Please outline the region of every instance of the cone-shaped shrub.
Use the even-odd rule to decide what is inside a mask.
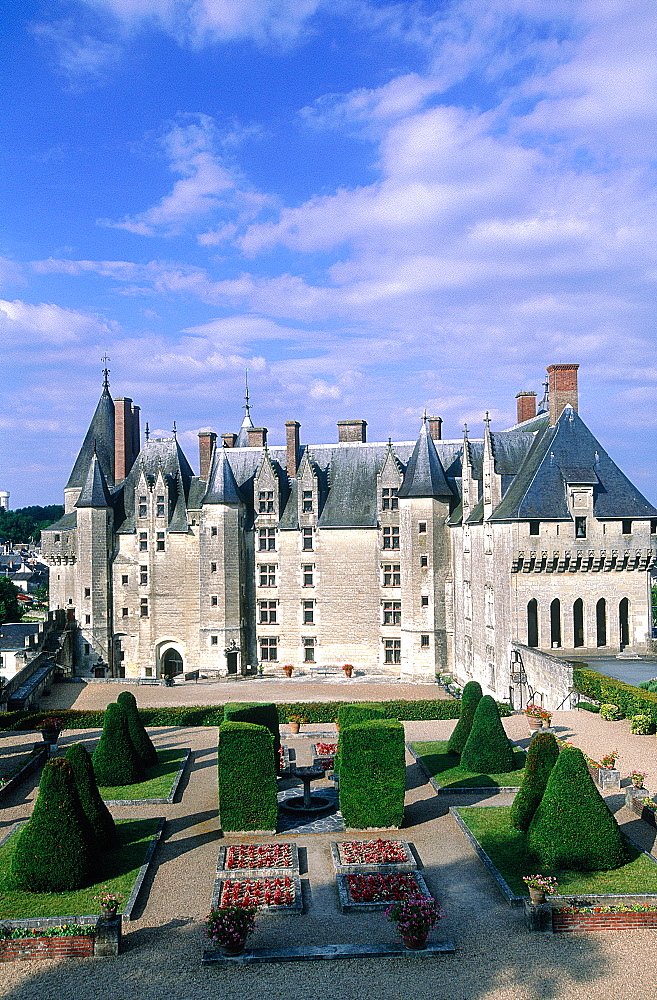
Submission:
[[[550,774],[559,754],[559,747],[553,733],[538,733],[533,738],[528,749],[522,782],[511,807],[510,817],[512,825],[521,831],[526,832],[545,791]]]
[[[471,730],[461,755],[460,765],[463,770],[475,773],[505,773],[515,770],[515,763],[513,750],[501,722],[497,705],[491,695],[481,697],[476,708]]]
[[[584,756],[578,748],[562,749],[549,777],[546,789],[530,825],[528,833],[528,845],[542,863],[551,868],[590,871],[605,871],[620,867],[626,860],[625,845],[617,823],[591,779]]]
[[[158,759],[156,750],[145,728],[138,711],[136,699],[131,691],[122,691],[117,698],[117,702],[125,713],[129,734],[136,752],[145,768],[157,764]]]
[[[37,799],[30,819],[20,835],[12,861],[12,874],[18,886],[26,891],[39,892],[63,892],[76,890],[92,884],[95,879],[95,857],[98,852],[98,847],[79,799],[71,764],[62,757],[48,762],[44,767]]]
[[[482,690],[478,681],[468,681],[464,687],[460,703],[460,716],[455,728],[448,742],[447,751],[460,755],[464,748],[471,730],[472,724],[477,706],[482,697]]]
[[[80,802],[93,832],[101,847],[108,846],[116,842],[116,829],[113,817],[100,796],[93,769],[91,757],[83,744],[77,743],[68,747],[65,756],[72,768]]]
[[[133,784],[143,779],[144,769],[137,755],[128,731],[126,716],[118,703],[110,703],[105,710],[103,730],[100,741],[92,756],[94,773],[99,786],[115,786]]]

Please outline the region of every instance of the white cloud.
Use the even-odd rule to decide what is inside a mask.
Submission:
[[[46,344],[60,347],[66,345],[81,344],[93,337],[113,335],[116,325],[93,315],[63,308],[51,303],[43,303],[34,305],[18,300],[10,301],[0,300],[0,341],[6,350],[24,351],[31,345]]]
[[[84,31],[71,19],[49,22],[42,22],[32,25],[33,34],[52,49],[60,69],[73,85],[81,83],[98,83],[104,80],[109,69],[117,65],[121,57],[121,47],[114,41],[105,41]]]

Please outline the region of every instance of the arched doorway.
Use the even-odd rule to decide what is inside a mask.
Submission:
[[[583,600],[578,598],[573,605],[573,619],[574,647],[584,647],[584,623]]]
[[[561,616],[560,603],[559,599],[555,599],[551,602],[550,609],[551,648],[561,648]]]
[[[538,647],[538,607],[536,598],[528,601],[527,610],[527,645],[530,647]]]
[[[601,598],[596,605],[596,643],[598,647],[607,646],[606,607],[606,600]]]
[[[161,675],[174,676],[183,673],[184,667],[183,658],[177,649],[171,647],[166,650],[161,659]]]
[[[623,598],[619,604],[619,623],[620,649],[622,650],[630,644],[629,631],[629,601],[627,598]]]

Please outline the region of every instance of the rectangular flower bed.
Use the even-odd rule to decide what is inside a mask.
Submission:
[[[299,866],[298,849],[296,844],[288,843],[268,843],[264,844],[241,844],[228,846],[220,849],[217,869],[217,873],[229,878],[233,871],[240,873],[258,871],[258,872],[283,870],[287,872],[294,871],[298,872]]]
[[[625,930],[635,930],[649,928],[657,928],[657,909],[644,908],[602,907],[553,907],[552,912],[552,929],[554,933],[567,932]]]
[[[29,935],[17,938],[0,938],[0,962],[23,960],[57,959],[75,957],[86,957],[94,954],[95,935],[91,933],[85,933],[81,932],[74,935],[58,935],[42,936],[41,932],[37,935]]]
[[[227,877],[225,872],[215,882],[212,900],[212,910],[227,906],[254,906],[259,909],[297,913],[303,912],[301,884],[298,874],[262,877]]]
[[[380,838],[375,840],[349,841],[335,842],[331,843],[331,850],[335,871],[341,873],[390,872],[411,871],[417,869],[417,863],[407,843],[400,840],[384,840]]]
[[[337,742],[320,742],[311,745],[313,756],[313,766],[316,768],[321,768],[326,771],[334,768],[338,745]]]
[[[393,902],[411,896],[424,896],[432,898],[424,879],[418,872],[396,872],[398,873],[340,874],[336,875],[340,905],[343,912],[359,912],[383,910]]]

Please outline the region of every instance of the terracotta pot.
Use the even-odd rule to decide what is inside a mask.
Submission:
[[[294,669],[292,665],[285,665],[283,668],[286,677],[290,678],[292,675],[293,669]]]
[[[246,939],[244,939],[239,943],[233,944],[229,946],[227,945],[222,946],[222,954],[227,957],[234,957],[243,953],[245,949],[245,943]]]
[[[543,721],[541,718],[533,716],[526,716],[527,720],[530,730],[535,731],[543,728]]]
[[[406,948],[410,950],[421,950],[427,947],[426,945],[428,934],[414,936],[410,935],[406,936],[402,935],[402,940]]]
[[[529,886],[528,888],[530,897],[532,903],[536,904],[545,903],[545,890]]]
[[[344,667],[343,669],[345,674],[347,678],[351,678],[352,677],[353,667],[349,666],[350,667]]]
[[[101,914],[102,918],[106,920],[110,920],[116,918],[118,906],[109,906],[101,905]]]
[[[290,728],[290,732],[293,734],[298,734],[300,730],[300,723],[296,722],[290,722],[289,724]]]
[[[643,779],[632,779],[632,784],[634,787],[642,789],[644,787],[643,783]]]
[[[41,733],[43,742],[44,742],[50,745],[53,745],[57,743],[61,730],[57,729],[49,728],[42,728]]]

